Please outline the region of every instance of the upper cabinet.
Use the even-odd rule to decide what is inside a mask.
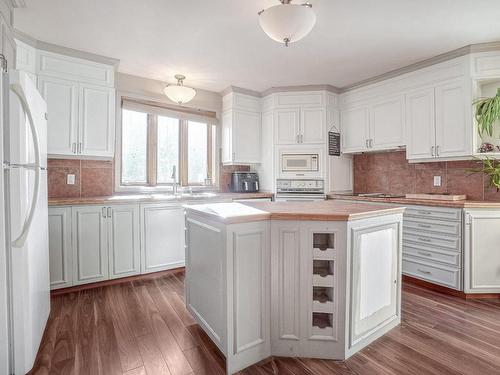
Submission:
[[[48,114],[48,153],[52,156],[101,157],[112,158],[114,153],[115,105],[114,72],[113,66],[39,50],[35,69],[38,76],[38,86],[42,95],[47,102]]]
[[[402,95],[376,100],[351,108],[341,110],[342,149],[344,153],[349,153],[392,149],[405,145],[404,100]]]
[[[307,107],[303,108],[278,109],[276,112],[276,133],[277,144],[320,144],[325,142],[326,134],[326,109],[323,107]]]
[[[473,154],[472,141],[473,127],[470,109],[472,99],[464,80],[458,80],[413,92],[406,96],[407,155],[410,160],[441,158],[449,158],[469,156]]]
[[[223,97],[222,130],[222,162],[225,164],[259,164],[261,161],[261,126],[260,99],[249,95],[238,93],[229,93]]]

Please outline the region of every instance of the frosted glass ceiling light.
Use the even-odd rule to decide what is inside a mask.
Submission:
[[[177,80],[177,85],[169,85],[164,88],[164,93],[170,100],[179,104],[183,104],[188,102],[192,100],[196,94],[196,91],[192,88],[184,86],[183,82],[186,77],[183,75],[178,74],[174,76]]]
[[[305,37],[313,28],[316,22],[316,15],[312,9],[311,3],[297,4],[291,4],[291,0],[280,0],[281,4],[266,9],[259,12],[259,21],[262,28],[267,35],[272,39],[288,46],[290,43],[295,42]]]

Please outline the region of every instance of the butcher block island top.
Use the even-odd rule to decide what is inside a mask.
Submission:
[[[403,207],[390,206],[352,202],[321,201],[317,202],[275,202],[217,203],[186,206],[186,306],[193,317],[225,356],[227,374],[233,374],[253,364],[272,356],[316,358],[344,360],[401,323],[401,276]]]
[[[265,220],[293,220],[316,221],[347,221],[384,215],[391,214],[403,213],[405,207],[398,207],[378,205],[372,205],[355,202],[351,203],[332,200],[328,201],[305,202],[246,202],[245,204],[237,203],[219,203],[184,206],[187,212],[195,212],[210,219],[225,223],[240,223]]]

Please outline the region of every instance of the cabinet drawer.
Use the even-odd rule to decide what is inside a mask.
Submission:
[[[320,259],[333,260],[335,257],[335,250],[331,248],[322,249],[320,248],[314,248],[313,251],[313,258],[316,259]]]
[[[403,227],[405,231],[414,231],[418,232],[423,231],[435,232],[441,234],[459,236],[461,232],[461,223],[454,221],[442,221],[432,220],[414,217],[406,217],[403,222]]]
[[[326,313],[333,313],[334,305],[332,301],[327,301],[323,302],[317,301],[313,301],[313,312]]]
[[[405,230],[403,233],[403,239],[404,245],[411,245],[411,243],[415,243],[420,245],[429,246],[436,246],[441,247],[452,250],[460,251],[461,247],[461,241],[459,237],[443,236],[435,235],[437,236],[431,236],[427,233],[416,233]]]
[[[332,287],[334,286],[334,276],[332,275],[321,276],[321,275],[314,274],[313,277],[313,286]]]
[[[433,262],[443,263],[452,266],[459,267],[461,262],[460,257],[460,253],[458,252],[444,250],[427,247],[421,247],[417,245],[411,245],[405,244],[403,247],[403,258],[408,256],[418,258],[425,261],[435,263]]]
[[[435,207],[423,206],[408,206],[405,212],[404,217],[418,217],[432,219],[439,219],[460,221],[461,219],[462,209],[455,209]]]
[[[459,269],[454,269],[443,266],[444,267],[439,267],[405,259],[402,262],[403,273],[421,279],[446,286],[455,289],[460,290],[461,285],[460,280],[461,273]]]

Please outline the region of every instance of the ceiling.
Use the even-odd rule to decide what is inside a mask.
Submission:
[[[469,44],[500,40],[500,1],[493,0],[310,0],[317,15],[317,25],[307,37],[287,48],[273,41],[260,29],[257,12],[262,9],[277,4],[277,0],[76,0],[26,0],[27,7],[14,10],[14,27],[39,40],[105,56],[120,59],[120,72],[174,83],[174,75],[179,72],[187,76],[186,85],[213,91],[221,91],[231,85],[258,91],[278,86],[325,84],[343,87]]]

